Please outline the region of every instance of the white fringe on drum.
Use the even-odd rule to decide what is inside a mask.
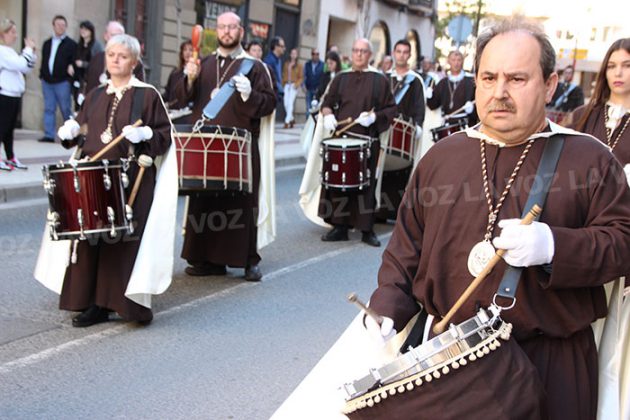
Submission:
[[[451,346],[442,352],[447,353],[452,349],[459,354],[413,375],[389,384],[385,384],[374,390],[348,401],[343,410],[343,414],[349,414],[355,411],[368,407],[372,407],[391,396],[407,391],[411,391],[416,387],[420,386],[425,382],[430,382],[434,379],[438,379],[443,375],[450,373],[451,369],[456,370],[469,362],[473,362],[495,350],[501,346],[500,338],[505,341],[509,340],[512,330],[512,324],[504,322],[502,322],[501,326],[491,334],[475,346],[463,351],[459,343],[455,343]]]

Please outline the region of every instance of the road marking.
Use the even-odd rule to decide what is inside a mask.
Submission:
[[[21,200],[22,199],[11,202],[8,202],[0,204],[0,210],[8,210],[34,206],[46,204],[48,203],[48,198],[44,197],[40,197],[42,198],[37,198]]]
[[[296,263],[276,270],[264,276],[263,282],[259,283],[245,282],[209,295],[170,308],[155,314],[154,319],[159,319],[182,311],[190,308],[194,308],[220,298],[230,295],[244,287],[258,286],[292,272],[300,270],[323,261],[331,259],[356,249],[364,245],[359,242]],[[102,340],[104,338],[120,334],[130,329],[129,322],[70,341],[18,359],[0,365],[0,375],[47,360],[66,351]],[[391,232],[377,236],[382,240],[391,236]]]

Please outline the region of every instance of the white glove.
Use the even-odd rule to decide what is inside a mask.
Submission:
[[[630,187],[630,164],[626,164],[623,169],[624,169],[625,174],[627,179],[628,184]]]
[[[364,127],[368,127],[372,125],[376,120],[376,116],[374,112],[365,112],[365,111],[361,113],[357,119],[357,123],[363,126]]]
[[[504,249],[507,251],[503,257],[508,264],[517,267],[527,267],[551,263],[555,250],[553,235],[550,228],[547,224],[535,221],[529,225],[520,225],[520,219],[506,219],[500,221],[498,225],[502,230],[501,235],[493,239],[494,246],[499,249]]]
[[[365,320],[365,324],[367,332],[377,345],[380,347],[384,346],[387,341],[396,335],[396,331],[393,327],[394,323],[392,319],[388,317],[382,317],[383,320],[380,326],[368,315]]]
[[[433,92],[433,88],[429,87],[426,90],[426,96],[425,94],[426,99],[428,99],[432,98]]]
[[[422,131],[422,127],[418,125],[416,125],[415,130],[415,140],[418,141],[421,139],[423,130]]]
[[[79,93],[77,97],[77,103],[80,107],[82,105],[85,99],[85,97],[83,93]]]
[[[333,113],[328,115],[325,115],[323,121],[325,133],[325,137],[329,137],[335,132],[337,125],[337,121]]]
[[[251,83],[249,79],[245,76],[240,74],[233,77],[232,80],[234,81],[236,89],[241,95],[243,102],[246,102],[249,98],[251,94],[252,90]]]
[[[64,123],[58,130],[57,133],[58,137],[62,140],[71,140],[78,136],[80,131],[80,127],[76,120],[72,119],[67,119]]]
[[[136,144],[149,139],[153,138],[153,132],[151,128],[147,126],[134,127],[130,125],[128,125],[123,128],[122,133],[130,142]]]
[[[464,104],[463,109],[466,114],[472,114],[472,113],[474,110],[474,104],[470,101],[468,101]]]

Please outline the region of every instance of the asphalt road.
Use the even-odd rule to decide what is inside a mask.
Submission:
[[[182,237],[177,237],[173,284],[163,295],[154,298],[154,322],[146,328],[116,320],[84,329],[72,328],[70,319],[74,314],[58,310],[58,297],[34,280],[32,274],[44,226],[46,203],[38,200],[0,207],[0,389],[0,419],[120,418],[149,419],[267,419],[322,356],[357,313],[356,308],[345,301],[346,295],[353,290],[366,300],[376,285],[376,275],[384,247],[373,248],[359,242],[360,232],[351,233],[351,242],[323,243],[319,239],[324,230],[305,219],[297,204],[297,193],[302,173],[302,168],[287,168],[277,174],[278,240],[261,251],[264,277],[261,283],[243,282],[241,269],[234,269],[225,277],[192,278],[184,274],[185,262],[178,257]],[[377,232],[384,243],[389,237],[391,226],[377,225]],[[178,224],[181,220],[181,199]]]

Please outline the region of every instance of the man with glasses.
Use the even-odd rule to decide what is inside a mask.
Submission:
[[[252,134],[251,152],[253,193],[236,193],[228,191],[213,191],[190,196],[182,256],[191,265],[184,270],[192,276],[226,275],[226,266],[245,268],[245,280],[258,281],[263,277],[258,265],[261,259],[257,250],[273,240],[275,234],[274,207],[271,199],[275,185],[273,180],[274,162],[272,154],[271,119],[276,103],[271,77],[265,65],[257,60],[249,73],[245,75],[239,73],[240,66],[244,58],[252,58],[242,50],[240,43],[244,34],[239,16],[228,11],[217,18],[217,34],[219,47],[215,53],[204,58],[200,65],[193,57],[185,66],[185,76],[176,87],[176,96],[184,102],[193,102],[192,122],[201,118],[203,108],[226,82],[234,80],[236,91],[214,119],[206,120],[207,124],[245,129]],[[258,208],[266,210],[263,216],[258,216]]]
[[[369,165],[369,185],[358,191],[346,191],[310,187],[315,185],[311,180],[319,178],[318,172],[320,167],[312,162],[306,167],[314,169],[306,173],[300,192],[301,196],[300,203],[308,217],[321,223],[321,219],[334,227],[322,237],[322,241],[348,241],[348,228],[352,228],[362,231],[362,241],[369,245],[379,247],[380,243],[373,231],[374,219],[374,210],[376,206],[376,175],[381,143],[378,136],[386,134],[397,111],[387,78],[368,64],[372,55],[372,49],[369,40],[362,38],[354,42],[352,50],[352,69],[337,74],[330,84],[322,99],[320,124],[324,127],[317,129],[313,144],[319,149],[319,140],[333,136],[337,128],[337,120],[352,119],[356,123],[345,134],[371,138]],[[315,212],[309,211],[313,205],[318,206],[317,218],[310,216]],[[311,159],[317,159],[314,153],[310,153]],[[321,189],[321,196],[316,192]]]
[[[304,65],[304,87],[306,91],[306,109],[308,114],[309,109],[311,109],[311,104],[316,95],[320,83],[324,68],[324,64],[322,60],[320,60],[320,55],[318,50],[314,48],[311,51],[311,60]]]

